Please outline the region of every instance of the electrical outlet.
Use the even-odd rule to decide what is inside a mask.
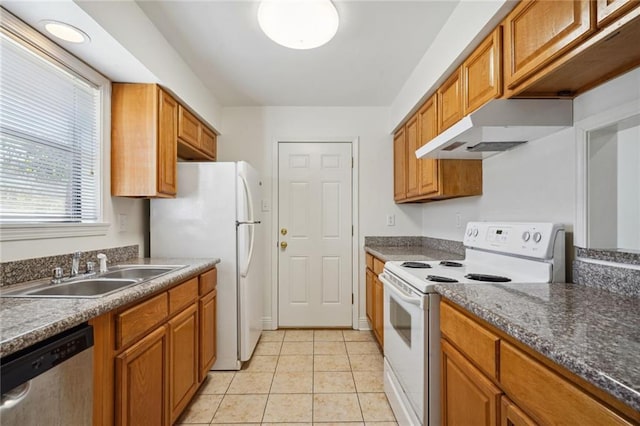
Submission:
[[[458,211],[455,215],[455,218],[456,228],[461,228],[462,224],[461,215]]]
[[[395,215],[391,214],[392,215],[387,215],[386,222],[387,226],[395,226]]]

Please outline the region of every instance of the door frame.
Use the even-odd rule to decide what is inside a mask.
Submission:
[[[274,138],[272,142],[272,215],[272,221],[270,234],[271,256],[272,283],[271,302],[272,308],[270,324],[265,324],[270,321],[266,318],[263,325],[264,329],[277,329],[279,324],[279,312],[278,299],[279,283],[278,252],[279,231],[278,227],[279,209],[279,149],[280,143],[351,143],[353,164],[352,171],[352,224],[353,228],[351,261],[352,265],[352,292],[353,296],[352,313],[352,329],[359,329],[360,296],[359,287],[359,249],[358,245],[359,237],[359,212],[358,208],[359,192],[359,137],[325,137],[311,138],[307,137],[301,138],[288,137],[286,138]]]

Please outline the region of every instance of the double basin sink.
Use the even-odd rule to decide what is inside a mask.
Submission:
[[[113,267],[107,272],[89,277],[80,277],[57,284],[52,284],[45,282],[25,288],[1,292],[0,297],[28,297],[93,298],[102,297],[115,292],[150,280],[185,267],[185,265],[119,265]]]

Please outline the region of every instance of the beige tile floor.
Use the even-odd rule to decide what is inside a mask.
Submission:
[[[334,425],[397,426],[396,422],[383,390],[383,360],[380,350],[371,333],[351,330],[278,330],[274,331],[264,331],[251,361],[239,372],[211,372],[190,405],[177,422],[181,425],[264,424],[272,426],[279,424],[294,425],[330,424]]]

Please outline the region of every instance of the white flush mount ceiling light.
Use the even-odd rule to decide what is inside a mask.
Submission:
[[[330,0],[263,0],[260,4],[258,11],[258,22],[264,33],[273,41],[283,46],[294,49],[312,49],[323,45],[332,39],[337,32],[339,21],[337,10]]]
[[[90,37],[80,29],[62,22],[50,20],[41,21],[41,23],[47,32],[57,38],[69,42],[79,44],[85,43],[90,41]]]

